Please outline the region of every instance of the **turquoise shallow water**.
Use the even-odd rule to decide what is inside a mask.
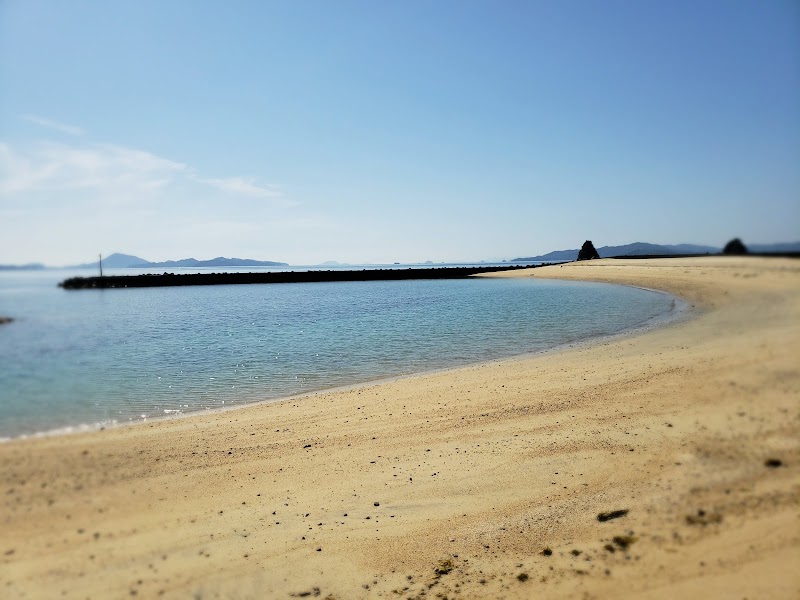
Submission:
[[[618,332],[665,315],[675,308],[673,297],[645,290],[600,284],[517,279],[367,282],[69,291],[58,289],[55,283],[72,273],[50,272],[0,273],[0,315],[13,316],[16,322],[0,327],[0,438],[70,427],[125,422],[275,398],[380,378],[468,364],[542,350],[573,341]]]

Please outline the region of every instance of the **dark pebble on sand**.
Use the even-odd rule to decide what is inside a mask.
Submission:
[[[782,466],[783,462],[779,459],[771,458],[772,459],[767,459],[764,463],[766,467],[773,468],[777,468]]]

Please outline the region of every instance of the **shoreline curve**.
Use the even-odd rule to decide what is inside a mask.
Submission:
[[[578,339],[573,339],[545,348],[468,363],[394,375],[380,376],[348,384],[320,388],[285,396],[264,399],[242,400],[223,406],[200,408],[186,411],[170,410],[167,414],[123,421],[105,421],[62,426],[14,436],[0,436],[0,444],[16,440],[33,439],[93,432],[142,425],[163,420],[173,420],[233,411],[250,406],[300,400],[321,394],[351,391],[363,386],[377,385],[420,376],[436,374],[505,361],[521,360],[544,354],[563,351],[587,345],[597,344],[628,336],[641,335],[655,328],[663,327],[690,317],[691,313],[685,300],[666,291],[634,285],[607,283],[673,297],[673,304],[666,312],[633,324],[629,327],[610,333],[593,335]],[[512,271],[497,271],[497,277],[510,277],[504,273]]]

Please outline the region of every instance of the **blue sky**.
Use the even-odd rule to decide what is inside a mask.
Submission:
[[[0,263],[39,261],[57,265],[91,260],[98,252],[125,251],[151,260],[226,255],[303,264],[322,262],[464,261],[518,257],[577,247],[588,237],[599,246],[634,242],[723,244],[735,235],[750,243],[800,240],[800,6],[795,0],[749,1],[408,1],[320,2],[82,1],[2,0],[0,14]]]

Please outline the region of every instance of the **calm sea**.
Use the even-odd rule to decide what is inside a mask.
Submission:
[[[67,291],[59,289],[56,282],[80,273],[61,271],[0,272],[0,316],[12,316],[16,321],[0,327],[0,438],[53,430],[127,422],[275,398],[387,377],[451,367],[543,350],[569,342],[622,331],[668,315],[676,308],[672,296],[639,289],[601,284],[519,279],[474,279],[461,280],[319,283]]]

